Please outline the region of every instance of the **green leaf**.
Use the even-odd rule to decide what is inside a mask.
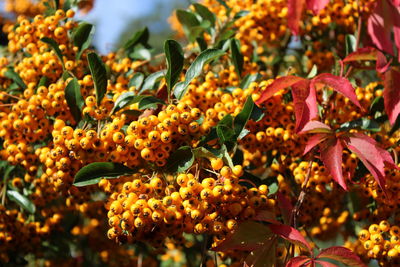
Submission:
[[[85,166],[79,170],[75,176],[73,185],[79,187],[96,184],[103,178],[110,179],[117,178],[121,176],[133,174],[138,170],[129,168],[124,165],[119,163],[107,162],[96,162]]]
[[[90,46],[94,32],[94,26],[91,24],[84,22],[80,23],[78,27],[74,30],[72,38],[74,45],[74,46],[78,47],[78,52],[76,56],[76,60],[80,58],[84,50],[88,48]]]
[[[92,52],[88,54],[87,59],[88,57],[89,68],[94,82],[94,86],[96,94],[97,105],[99,106],[106,93],[107,89],[107,72],[104,64],[101,59],[95,52]]]
[[[195,9],[196,12],[201,16],[203,20],[208,20],[211,24],[212,27],[215,27],[216,18],[215,14],[210,11],[207,7],[203,5],[198,3],[194,3],[193,5]]]
[[[157,82],[161,80],[165,75],[165,70],[160,70],[160,71],[150,74],[145,80],[142,88],[139,92],[139,94],[147,90],[153,90]]]
[[[12,68],[8,68],[4,74],[4,76],[12,80],[20,87],[25,90],[27,87],[26,85],[22,79],[19,75],[19,74],[15,72]]]
[[[128,40],[124,46],[125,51],[126,50],[129,50],[135,47],[139,43],[149,48],[150,46],[148,45],[149,35],[149,31],[147,27],[144,27],[142,30],[138,31]]]
[[[142,113],[142,111],[136,110],[126,110],[121,113],[123,114],[127,114],[125,115],[137,117],[141,115]]]
[[[151,50],[145,47],[141,46],[138,46],[134,48],[132,53],[129,54],[129,56],[131,59],[142,60],[150,60],[152,56],[151,54]]]
[[[137,95],[136,96],[134,92],[126,92],[119,96],[115,103],[113,108],[111,111],[111,115],[120,110],[130,105],[135,103],[139,103],[138,108],[141,110],[151,108],[157,108],[158,103],[159,104],[165,104],[165,102],[153,96],[143,95]]]
[[[74,77],[68,84],[65,88],[65,95],[66,101],[71,112],[76,122],[79,122],[81,118],[81,114],[82,108],[84,104],[84,100],[81,94],[80,87],[78,80]]]
[[[239,11],[239,12],[235,14],[234,19],[235,20],[236,20],[245,16],[249,14],[251,12],[247,10],[243,10]]]
[[[317,75],[318,71],[317,65],[314,64],[312,68],[307,76],[308,80],[309,79],[313,78]]]
[[[200,51],[202,51],[206,50],[208,46],[207,43],[203,37],[198,37],[197,36],[196,41],[200,49]]]
[[[249,74],[244,77],[241,82],[239,87],[244,90],[248,88],[252,82],[256,82],[258,80],[262,78],[262,76],[258,73],[254,73],[256,74]]]
[[[356,50],[356,42],[357,44],[356,38],[355,36],[351,34],[347,34],[345,37],[346,43],[346,55],[348,55]]]
[[[377,112],[383,112],[384,108],[384,98],[381,96],[377,96],[372,102],[370,106],[370,114],[373,115]]]
[[[191,42],[198,36],[194,36],[191,32],[193,28],[198,26],[201,24],[195,14],[189,11],[179,9],[177,10],[176,11],[176,15],[178,20],[182,26],[183,30],[185,34],[189,39]]]
[[[218,3],[222,5],[227,9],[230,9],[228,5],[227,5],[225,0],[217,0]]]
[[[143,84],[144,78],[144,74],[140,72],[136,72],[130,80],[128,86],[129,87],[135,87],[136,90],[138,90],[141,86]]]
[[[192,64],[187,71],[185,77],[185,81],[177,84],[176,88],[175,86],[174,93],[175,97],[179,100],[183,97],[187,90],[187,88],[191,81],[200,75],[204,66],[213,60],[225,54],[226,53],[221,50],[217,49],[208,49],[200,53],[200,54],[193,62]]]
[[[43,42],[47,44],[55,51],[56,55],[59,59],[61,62],[63,69],[65,69],[63,58],[63,56],[58,44],[54,39],[46,37],[42,37],[44,38],[39,39]]]
[[[239,136],[242,131],[245,127],[245,126],[251,115],[254,107],[255,106],[251,96],[248,96],[244,105],[242,109],[239,114],[238,113],[234,120],[234,128],[236,136]]]
[[[224,143],[221,147],[221,148],[223,155],[222,157],[225,163],[228,164],[229,167],[232,168],[234,167],[232,158],[231,157],[229,154],[228,150],[225,144]]]
[[[48,85],[48,81],[49,81],[47,77],[46,76],[42,76],[39,81],[38,86],[37,84],[38,89],[40,86],[46,86]]]
[[[167,72],[165,76],[167,84],[168,92],[168,96],[170,96],[170,94],[171,90],[176,83],[179,79],[180,74],[183,68],[184,60],[184,56],[182,48],[179,43],[174,40],[167,40],[164,44],[164,50],[167,62],[167,66],[168,66]]]
[[[259,107],[256,105],[254,105],[253,109],[250,116],[250,119],[254,121],[255,122],[257,122],[261,120],[265,115],[265,114],[264,110]]]
[[[230,44],[231,55],[234,66],[237,73],[239,77],[241,77],[243,69],[244,59],[243,55],[241,54],[240,47],[240,41],[236,39],[231,39]]]
[[[165,105],[165,102],[162,100],[152,96],[146,96],[140,100],[138,106],[139,110],[150,109],[156,109],[159,103]]]
[[[25,196],[21,194],[17,191],[12,190],[8,190],[7,193],[8,198],[16,203],[24,209],[30,213],[35,213],[36,209],[35,205]]]
[[[168,160],[168,162],[166,168],[169,172],[175,173],[176,172],[180,173],[185,171],[191,167],[194,161],[194,154],[192,150],[189,146],[182,146],[174,152],[171,155]]]
[[[380,126],[375,120],[366,118],[361,118],[352,121],[341,124],[339,129],[337,130],[340,131],[346,131],[352,129],[361,129],[370,131],[375,132],[379,132],[380,130]]]

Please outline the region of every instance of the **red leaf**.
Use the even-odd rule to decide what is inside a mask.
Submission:
[[[316,95],[315,88],[310,88],[310,81],[306,80],[302,80],[292,85],[292,93],[295,110],[296,122],[295,132],[299,132],[309,121],[318,117],[318,111]]]
[[[354,254],[351,250],[344,247],[337,246],[333,246],[333,247],[328,248],[321,251],[321,252],[317,257],[317,259],[324,258],[332,259],[340,262],[346,265],[346,266],[355,267],[366,267],[366,266],[355,253]]]
[[[281,224],[280,225],[274,224],[270,224],[269,227],[273,233],[274,233],[294,244],[303,248],[311,252],[312,252],[312,250],[309,244],[298,230],[290,226]]]
[[[277,240],[273,239],[265,245],[258,249],[251,252],[246,258],[244,262],[244,266],[253,267],[273,267],[276,260],[276,250]]]
[[[299,256],[292,258],[286,263],[286,267],[297,267],[306,266],[309,264],[305,265],[303,265],[307,262],[311,260],[313,260],[308,257],[304,256]]]
[[[373,42],[379,49],[384,51],[392,55],[393,55],[393,47],[391,41],[390,34],[393,26],[392,21],[390,8],[388,2],[385,0],[381,0],[376,2],[375,8],[373,12],[370,16],[367,23],[368,25],[368,32]]]
[[[321,159],[333,178],[343,189],[347,191],[347,186],[345,180],[343,176],[342,167],[342,158],[343,148],[340,140],[336,138],[332,138],[326,141],[321,149]]]
[[[385,182],[385,172],[384,168],[386,164],[394,168],[398,168],[394,163],[389,153],[385,150],[379,147],[376,141],[370,137],[364,134],[358,133],[354,133],[343,137],[343,140],[346,144],[349,149],[358,156],[365,166],[371,173],[381,188],[384,190]]]
[[[363,48],[359,48],[354,52],[349,54],[343,61],[345,63],[353,62],[354,61],[360,61],[375,60],[376,62],[376,70],[381,73],[383,73],[389,68],[391,61],[387,62],[387,61],[384,55],[378,50],[372,47],[367,47]]]
[[[304,7],[305,1],[306,0],[288,0],[288,18],[287,16],[288,22],[288,26],[291,31],[293,35],[299,35],[299,26]]]
[[[311,88],[315,88],[315,84],[317,83],[321,83],[326,85],[330,87],[334,90],[340,93],[351,100],[354,104],[361,108],[361,106],[357,99],[353,86],[351,84],[346,78],[337,76],[328,73],[324,73],[315,77],[311,82]]]
[[[304,127],[300,133],[300,134],[305,133],[330,133],[332,132],[331,128],[327,125],[319,121],[309,121]]]
[[[332,263],[324,261],[323,261],[318,260],[314,262],[317,263],[323,266],[324,267],[338,267],[338,266]]]
[[[330,0],[307,0],[307,9],[312,10],[312,11],[316,16],[319,12],[319,11],[326,7]]]
[[[257,249],[263,246],[268,242],[268,238],[272,236],[270,229],[265,225],[251,221],[247,221],[240,224],[233,234],[227,238],[220,244],[212,249],[215,251],[223,251],[236,249],[237,250],[252,251]]]
[[[400,0],[392,0],[392,4],[397,7],[400,6]]]
[[[284,89],[300,81],[302,81],[306,79],[296,76],[292,76],[290,75],[288,76],[278,78],[268,86],[267,87],[262,93],[260,97],[256,102],[257,106],[261,104],[267,100],[280,90]]]
[[[400,113],[400,72],[393,70],[395,69],[391,69],[385,73],[384,82],[384,89],[383,94],[384,98],[385,110],[389,118],[390,123],[393,125]]]
[[[303,154],[304,156],[307,153],[316,146],[320,143],[324,141],[329,136],[326,134],[313,134],[308,140],[304,151]]]
[[[258,212],[257,212],[254,218],[254,220],[268,222],[274,224],[279,224],[279,221],[276,220],[276,217],[274,212],[272,211],[274,210],[263,210]]]
[[[290,223],[290,219],[291,213],[293,209],[292,203],[290,201],[285,195],[279,192],[277,194],[277,202],[281,212],[283,218],[285,223]]]
[[[397,3],[391,3],[395,6],[391,6],[390,9],[393,25],[394,38],[395,44],[397,48],[398,54],[398,59],[400,62],[400,9],[399,4],[400,6],[400,0],[397,0]]]

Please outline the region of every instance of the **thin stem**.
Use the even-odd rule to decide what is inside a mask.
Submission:
[[[293,227],[296,228],[297,222],[297,217],[300,211],[300,208],[302,204],[304,201],[307,191],[307,185],[309,181],[311,176],[312,164],[312,160],[310,160],[308,164],[308,169],[305,180],[302,185],[300,194],[293,210],[291,214],[290,219],[291,222]]]
[[[358,5],[358,15],[359,13],[358,22],[357,30],[356,41],[356,51],[359,48],[361,36],[362,22],[362,17],[360,13],[359,5],[359,1],[357,1]],[[348,70],[345,75],[346,79],[349,76],[353,69],[353,66],[350,66]]]
[[[2,94],[12,98],[14,98],[18,100],[22,100],[22,98],[9,94],[5,92],[1,92]]]

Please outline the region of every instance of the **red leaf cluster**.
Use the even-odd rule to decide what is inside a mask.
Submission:
[[[306,4],[307,9],[311,10],[314,14],[318,14],[320,10],[322,10],[329,2],[329,0],[289,0],[288,3],[288,25],[294,35],[299,35],[299,29],[301,17],[302,14],[304,9],[304,5]],[[398,0],[393,0],[396,1]]]

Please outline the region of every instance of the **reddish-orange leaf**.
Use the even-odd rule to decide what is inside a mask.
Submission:
[[[291,204],[290,199],[280,192],[278,192],[277,195],[277,203],[281,212],[283,218],[285,223],[290,223],[290,216],[293,209],[292,202]]]
[[[300,133],[300,134],[305,133],[330,133],[332,132],[331,128],[327,125],[319,121],[309,121],[304,127]]]
[[[288,18],[287,16],[288,22],[288,26],[291,31],[293,35],[299,35],[299,27],[302,13],[303,13],[304,6],[305,4],[305,0],[288,0]]]
[[[297,76],[293,76],[289,75],[290,76],[286,76],[278,78],[268,86],[267,87],[262,93],[260,97],[256,102],[257,105],[260,105],[271,97],[276,93],[281,90],[293,85],[293,84],[306,79]]]
[[[372,47],[363,47],[365,48],[361,48],[357,49],[355,52],[349,54],[342,62],[347,63],[357,61],[365,61],[372,60],[376,61],[376,70],[381,73],[384,73],[389,68],[391,61],[388,62],[382,52]]]
[[[319,264],[323,267],[338,267],[338,266],[332,263],[324,261],[318,260],[314,262],[318,264]]]
[[[303,128],[309,121],[318,117],[318,109],[315,88],[310,88],[310,80],[302,80],[292,85],[292,93],[295,110],[296,122],[295,131],[298,132],[303,129]]]
[[[391,6],[387,0],[381,0],[376,2],[375,8],[373,12],[370,16],[367,23],[368,25],[368,32],[373,42],[379,49],[384,51],[392,55],[393,55],[393,47],[390,36],[393,28],[392,18]]]
[[[252,221],[245,221],[238,226],[234,233],[227,238],[220,244],[212,250],[216,251],[223,251],[236,249],[237,250],[251,251],[266,245],[268,242],[268,238],[272,236],[272,232],[270,230],[268,226]]]
[[[315,77],[311,82],[311,88],[315,87],[316,82],[317,83],[321,83],[326,85],[330,87],[334,90],[340,93],[351,100],[355,105],[361,108],[361,106],[357,99],[354,88],[351,84],[346,78],[333,75],[329,73],[324,73]]]
[[[312,10],[312,12],[316,15],[324,8],[325,8],[327,4],[328,4],[330,0],[307,0],[307,9]]]
[[[297,256],[292,258],[286,263],[286,267],[300,267],[310,265],[305,263],[312,261],[312,259],[306,256]]]
[[[393,125],[400,113],[400,72],[393,70],[395,69],[390,69],[385,73],[384,82],[384,89],[383,94],[386,114],[388,115],[390,123]]]
[[[308,140],[305,148],[303,154],[304,155],[314,148],[316,146],[321,143],[327,139],[329,135],[325,134],[313,134]]]
[[[359,157],[365,166],[371,173],[381,188],[384,190],[385,182],[385,164],[393,168],[397,168],[394,163],[389,153],[385,150],[379,147],[376,141],[370,137],[364,134],[358,133],[353,133],[342,137],[343,140],[348,148]]]
[[[312,250],[309,244],[298,230],[290,226],[281,224],[271,224],[269,226],[272,232],[289,241],[290,242],[307,250],[312,253]]]
[[[340,140],[336,138],[331,138],[324,142],[321,148],[321,154],[320,154],[322,162],[323,162],[325,167],[326,167],[333,178],[344,190],[348,190],[342,170],[342,161],[343,147]]]
[[[355,253],[351,251],[351,250],[344,247],[337,246],[333,246],[333,247],[328,248],[321,251],[321,252],[317,257],[317,259],[324,258],[332,259],[342,263],[350,267],[366,267],[366,266]]]

